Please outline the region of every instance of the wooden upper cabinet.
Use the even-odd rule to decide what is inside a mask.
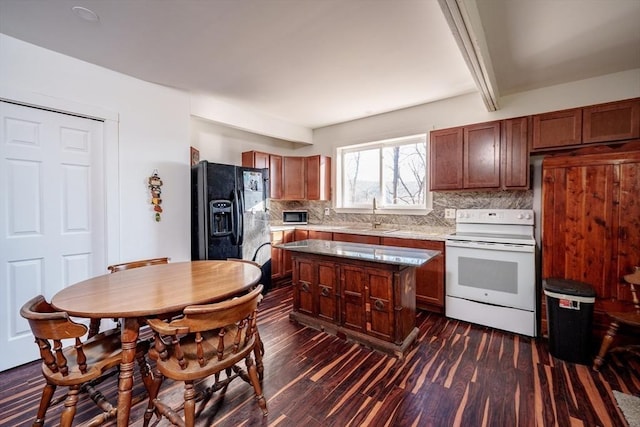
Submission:
[[[269,198],[278,199],[282,198],[282,185],[283,179],[282,156],[256,151],[248,151],[242,153],[242,167],[265,168],[269,168],[269,180],[270,184],[269,193]]]
[[[533,137],[532,146],[533,150],[540,149],[571,146],[581,144],[582,138],[582,108],[565,110],[535,115],[533,117]]]
[[[248,151],[242,153],[242,167],[265,168],[270,168],[269,159],[270,155],[267,153],[256,151]]]
[[[526,117],[503,120],[502,141],[502,162],[501,166],[502,182],[502,186],[506,189],[528,189],[530,181],[529,164],[529,125],[530,119]]]
[[[306,197],[306,162],[304,157],[291,157],[285,156],[283,159],[283,199],[288,200],[304,200]]]
[[[271,154],[269,157],[270,181],[270,197],[274,199],[281,199],[283,191],[283,158],[279,155],[275,155]]]
[[[463,188],[463,127],[449,129],[435,130],[430,133],[430,160],[429,164],[430,180],[430,188],[432,191],[439,190],[454,190]]]
[[[583,110],[583,120],[582,143],[592,143],[636,139],[640,138],[640,99],[616,102],[586,107]]]
[[[463,172],[463,183],[465,189],[482,188],[500,188],[500,122],[487,123],[469,126],[464,127],[463,139],[464,143],[463,156],[464,163]]]
[[[314,155],[306,158],[306,171],[307,175],[306,186],[306,200],[322,200],[324,201],[331,200],[331,158],[323,155]]]

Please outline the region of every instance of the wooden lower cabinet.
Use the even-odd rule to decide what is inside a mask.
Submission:
[[[384,352],[402,357],[417,335],[418,330],[415,326],[415,268],[359,261],[320,255],[296,253],[293,256],[293,307],[291,318],[296,321],[334,334],[348,338]]]
[[[294,306],[297,306],[299,312],[333,322],[338,321],[337,292],[337,288],[339,271],[334,262],[313,262],[307,259],[296,259],[294,271],[297,271],[297,277],[293,279],[297,284],[294,293]]]
[[[272,274],[271,276],[272,280],[280,280],[291,275],[292,267],[291,255],[288,251],[273,247],[274,245],[293,241],[295,237],[295,232],[293,229],[287,230],[271,231],[271,242],[272,246],[271,250],[272,268]]]
[[[416,269],[416,308],[439,313],[444,313],[445,289],[445,246],[443,241],[437,241],[384,237],[382,237],[381,245],[424,249],[441,251],[441,254],[434,258],[426,264]]]

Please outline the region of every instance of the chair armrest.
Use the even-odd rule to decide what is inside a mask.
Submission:
[[[160,319],[151,318],[146,320],[147,324],[155,331],[163,335],[176,335],[181,334],[188,333],[188,328],[181,327],[172,325]]]

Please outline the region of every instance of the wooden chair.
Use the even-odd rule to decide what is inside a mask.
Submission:
[[[146,259],[111,265],[108,266],[107,269],[110,273],[114,273],[125,270],[147,266],[162,264],[166,264],[170,261],[168,257],[162,257],[160,258]],[[89,332],[88,337],[92,337],[100,331],[101,318],[95,318],[90,320]],[[116,318],[115,321],[119,321]]]
[[[119,373],[116,367],[121,363],[121,345],[119,331],[113,329],[95,336],[82,342],[80,338],[88,331],[86,326],[71,320],[66,312],[57,311],[40,295],[26,302],[20,310],[21,316],[27,319],[40,351],[42,362],[42,373],[46,381],[42,394],[34,426],[43,426],[47,410],[51,406],[53,395],[58,385],[68,387],[68,393],[63,397],[65,406],[60,419],[60,426],[71,426],[76,412],[76,406],[80,392],[86,392],[103,412],[90,420],[89,425],[99,425],[115,417],[118,412],[95,387],[108,376]],[[148,350],[149,344],[143,341],[137,348],[136,358],[140,367],[144,382],[148,391],[152,383],[149,367],[144,356]],[[74,345],[62,347],[62,339],[75,339]],[[55,403],[62,401],[58,398]]]
[[[261,353],[255,351],[257,344],[256,335],[257,309],[262,297],[262,284],[249,293],[223,302],[203,305],[195,305],[187,307],[183,310],[184,317],[167,323],[159,319],[151,319],[147,322],[155,333],[155,347],[149,350],[150,357],[156,361],[156,378],[155,385],[150,392],[149,406],[144,417],[144,427],[148,426],[154,411],[165,417],[172,423],[179,426],[194,426],[196,417],[202,410],[212,393],[225,387],[238,376],[253,386],[259,405],[266,417],[268,412],[258,376],[256,364],[262,366]],[[157,398],[163,377],[184,382],[184,419],[168,405]],[[195,381],[214,375],[215,381],[198,396],[194,387]],[[248,374],[237,365],[244,358]],[[196,400],[204,400],[196,414]],[[219,378],[222,371],[227,375],[225,379]],[[252,357],[252,351],[256,356],[255,365]]]
[[[636,328],[640,328],[640,303],[637,295],[637,291],[634,285],[640,285],[640,267],[635,267],[634,273],[624,276],[624,280],[629,284],[633,300],[634,311],[621,312],[610,312],[606,313],[612,318],[609,328],[604,337],[598,354],[595,358],[593,366],[593,370],[598,371],[604,362],[604,358],[608,352],[629,351],[640,356],[640,345],[634,345],[622,346],[610,349],[620,325],[624,325]]]

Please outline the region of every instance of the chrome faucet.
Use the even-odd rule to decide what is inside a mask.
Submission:
[[[373,200],[372,211],[373,214],[372,219],[372,228],[377,228],[377,227],[382,225],[380,221],[377,221],[376,216],[376,211],[377,207],[376,203],[376,199],[374,196]]]

